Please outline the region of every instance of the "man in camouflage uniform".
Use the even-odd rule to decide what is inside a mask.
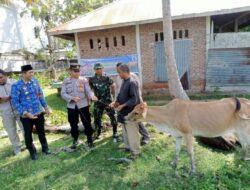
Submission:
[[[95,75],[89,79],[89,84],[98,99],[98,100],[94,105],[94,122],[97,129],[97,136],[98,138],[101,132],[102,126],[102,125],[101,121],[104,110],[105,110],[109,117],[111,121],[111,124],[113,128],[113,136],[115,143],[117,140],[117,122],[114,109],[113,109],[108,106],[112,101],[111,93],[111,91],[114,96],[114,89],[115,87],[112,79],[108,76],[104,74],[103,73],[103,65],[99,63],[94,64]]]

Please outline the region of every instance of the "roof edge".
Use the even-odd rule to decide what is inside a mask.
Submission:
[[[146,24],[158,22],[162,22],[163,20],[163,18],[155,18],[157,19],[153,19],[147,20],[137,21],[122,23],[107,25],[101,26],[97,26],[85,28],[81,28],[73,30],[68,31],[70,30],[52,31],[51,33],[49,30],[49,35],[53,36],[54,35],[58,35],[75,33],[100,30],[115,28],[129,26],[137,25],[142,24]],[[209,16],[227,14],[241,12],[250,11],[250,6],[245,6],[247,7],[241,7],[230,9],[225,9],[214,11],[209,11],[201,13],[181,14],[183,15],[172,16],[172,20],[176,20],[194,18],[201,17],[205,17]],[[119,1],[120,0],[116,1],[113,3],[119,2]]]

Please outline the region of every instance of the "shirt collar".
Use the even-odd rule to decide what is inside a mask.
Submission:
[[[27,82],[23,79],[22,80],[24,84],[33,83],[34,83],[34,78],[31,79],[31,80]]]

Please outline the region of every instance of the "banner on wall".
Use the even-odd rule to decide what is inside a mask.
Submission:
[[[104,72],[108,75],[117,75],[116,66],[116,65],[118,62],[122,62],[124,64],[128,64],[130,68],[130,71],[135,73],[139,73],[138,62],[138,58],[137,54],[131,54],[133,55],[119,56],[113,57],[109,57],[93,59],[82,59],[80,60],[81,70],[81,76],[89,77],[94,75],[94,65],[95,63],[99,63],[103,64],[104,68]]]

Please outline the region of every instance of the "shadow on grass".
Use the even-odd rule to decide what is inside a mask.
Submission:
[[[16,157],[7,157],[10,147],[5,147],[1,149],[4,153],[1,157],[1,183],[1,189],[51,189],[49,188],[58,189],[83,189],[84,186],[89,187],[92,189],[107,189],[114,184],[112,182],[112,178],[116,178],[118,172],[122,179],[123,178],[120,169],[121,165],[117,168],[115,163],[108,161],[108,157],[122,157],[126,154],[116,150],[117,148],[110,137],[96,143],[96,148],[89,152],[79,145],[77,152],[72,153],[60,152],[55,155],[42,155],[39,148],[39,159],[36,161],[31,161],[27,151],[20,156]],[[61,147],[70,145],[72,141],[71,137],[67,136],[68,137],[61,137],[49,144],[52,151],[56,151]],[[40,147],[36,140],[37,148]]]

